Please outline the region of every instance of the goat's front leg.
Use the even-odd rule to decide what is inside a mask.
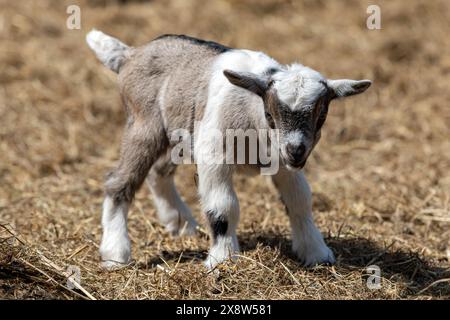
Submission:
[[[233,258],[233,254],[239,252],[239,247],[236,234],[236,230],[239,218],[239,203],[232,184],[232,171],[231,166],[225,165],[198,165],[199,185],[199,189],[203,211],[206,215],[211,231],[211,239],[212,243],[207,260],[205,262],[206,267],[211,270],[218,264],[229,258]]]
[[[315,225],[312,216],[312,201],[311,192],[307,181],[302,172],[297,173],[281,169],[278,173],[272,177],[274,183],[280,194],[281,198],[285,205],[291,224],[292,244],[292,248],[294,252],[305,266],[311,266],[326,263],[332,264],[336,261],[332,252],[325,243],[322,235]]]

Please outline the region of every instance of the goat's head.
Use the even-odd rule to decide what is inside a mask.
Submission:
[[[307,67],[298,64],[287,67],[270,69],[263,75],[257,75],[252,73],[224,70],[224,74],[231,83],[248,90],[258,95],[263,99],[266,118],[271,128],[280,130],[280,150],[281,158],[288,168],[294,170],[303,168],[309,155],[320,138],[321,130],[326,118],[330,101],[334,99],[362,93],[372,84],[370,80],[327,80],[319,73]]]

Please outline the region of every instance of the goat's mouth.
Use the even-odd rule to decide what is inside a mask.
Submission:
[[[297,162],[295,161],[291,158],[282,154],[281,159],[284,166],[289,170],[293,171],[297,171],[302,170],[305,165],[307,161],[308,157],[306,157],[300,161]]]
[[[304,168],[304,167],[306,163],[306,159],[298,163],[294,163],[286,161],[285,160],[285,164],[286,168],[287,168],[292,171],[298,171]]]

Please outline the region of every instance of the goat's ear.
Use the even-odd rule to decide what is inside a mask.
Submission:
[[[237,72],[229,70],[224,70],[223,72],[225,76],[229,81],[231,83],[235,85],[248,90],[262,97],[268,88],[268,80],[262,77],[252,73],[248,72]]]
[[[369,80],[356,80],[341,79],[337,80],[327,80],[328,87],[332,90],[334,94],[333,98],[338,98],[345,97],[358,94],[364,92],[368,88],[369,88],[372,82]]]

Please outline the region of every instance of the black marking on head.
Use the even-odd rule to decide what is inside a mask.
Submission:
[[[223,53],[228,51],[232,49],[232,48],[223,45],[213,41],[208,41],[188,36],[184,35],[169,34],[165,34],[154,39],[153,41],[166,38],[172,38],[190,42],[190,43],[201,46],[204,46],[217,52],[218,53]]]
[[[329,88],[326,82],[325,81],[321,82],[327,89],[326,94],[322,99],[320,102],[321,104],[320,108],[320,113],[317,119],[316,127],[315,130],[315,134],[317,134],[321,129],[327,117],[328,111],[329,106],[330,102],[333,98],[334,93]]]
[[[214,211],[210,210],[206,212],[206,213],[210,226],[212,233],[214,243],[216,241],[218,236],[223,236],[227,233],[228,227],[228,222],[225,217],[221,215],[217,216]]]
[[[321,80],[318,82],[323,85],[325,89],[317,99],[315,106],[310,106],[310,108],[301,109],[293,111],[290,107],[280,102],[279,103],[278,107],[282,123],[281,128],[284,132],[289,132],[295,130],[302,130],[303,134],[310,135],[312,136],[320,130],[324,123],[327,116],[329,103],[332,98],[331,96],[331,92],[326,81]],[[315,110],[320,114],[316,117],[314,114]],[[319,106],[320,110],[315,109]],[[316,105],[320,104],[320,106]]]
[[[329,88],[327,82],[324,80],[320,80],[319,83],[320,83],[325,86],[325,87],[327,90],[328,92]]]
[[[318,117],[318,118],[315,131],[317,133],[322,127],[326,119],[328,111],[328,103],[326,103],[322,108]]]
[[[301,130],[305,133],[312,130],[312,113],[308,110],[299,109],[301,110],[292,111],[287,105],[279,105],[279,111],[281,116],[282,126],[282,131],[289,132],[297,130]]]

